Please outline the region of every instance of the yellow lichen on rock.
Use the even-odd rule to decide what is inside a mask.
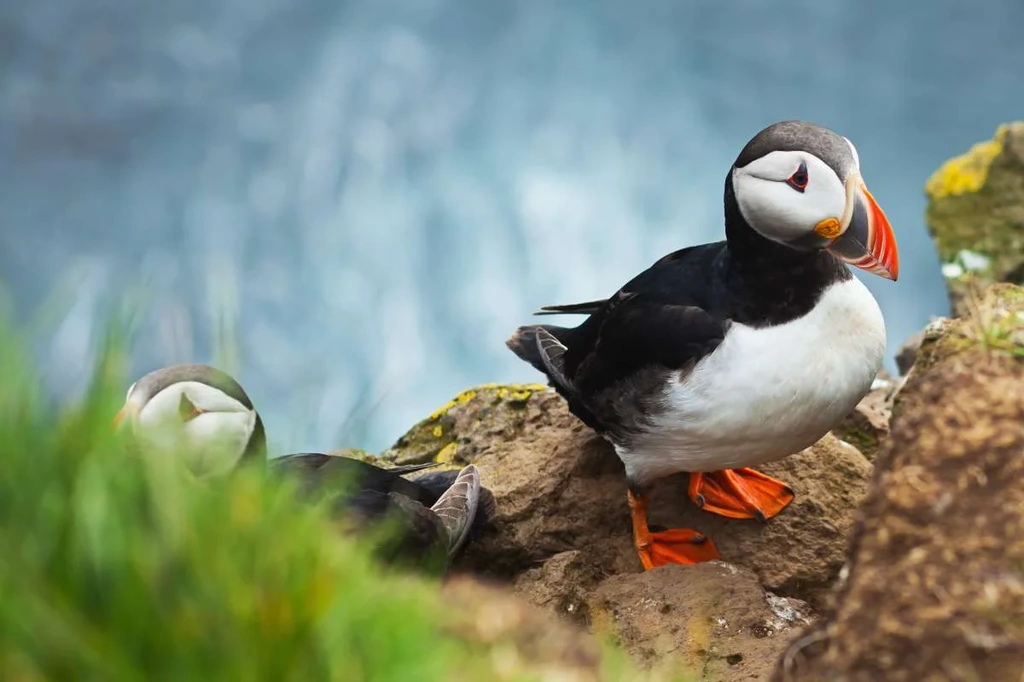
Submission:
[[[455,398],[453,398],[433,412],[428,418],[428,420],[436,421],[445,415],[448,411],[457,406],[465,404],[471,401],[476,395],[476,389],[468,389],[458,394]]]
[[[1024,121],[1000,125],[992,140],[976,144],[966,153],[943,164],[928,181],[925,187],[928,201],[924,218],[938,250],[955,316],[967,314],[962,302],[968,289],[997,282],[1024,284],[1024,139]]]
[[[454,398],[437,409],[428,417],[428,421],[437,421],[455,407],[469,403],[481,392],[493,392],[497,401],[524,402],[530,398],[534,393],[549,389],[546,385],[538,383],[520,384],[507,384],[487,383],[462,391]]]
[[[992,161],[1003,151],[1003,141],[1009,129],[1004,125],[999,127],[994,139],[975,144],[966,153],[948,160],[927,180],[925,189],[928,195],[934,199],[978,191],[985,184]]]
[[[456,463],[457,445],[455,441],[456,420],[460,410],[471,403],[493,406],[504,405],[519,411],[535,394],[549,390],[546,385],[536,383],[524,384],[505,384],[489,383],[466,389],[441,406],[405,434],[387,451],[381,455],[382,459],[402,464],[410,464],[434,461],[445,463]]]
[[[532,394],[538,391],[545,391],[548,387],[543,384],[536,383],[532,384],[516,384],[496,387],[496,395],[499,400],[506,400],[512,402],[524,402],[530,398]]]
[[[441,449],[435,457],[434,460],[440,463],[451,463],[454,459],[457,449],[457,443],[453,441],[449,443]]]

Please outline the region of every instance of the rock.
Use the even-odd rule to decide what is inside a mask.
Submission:
[[[927,197],[926,222],[938,248],[955,315],[965,315],[964,295],[975,283],[981,287],[993,282],[1024,283],[1024,121],[999,126],[994,139],[975,145],[969,152],[944,163],[925,184]]]
[[[875,455],[888,434],[893,396],[898,384],[881,371],[870,391],[855,408],[832,432],[838,438],[856,447],[869,461],[873,461]]]
[[[549,614],[501,589],[483,584],[470,578],[456,578],[443,585],[443,596],[452,607],[446,611],[442,627],[462,641],[468,648],[490,650],[493,667],[486,671],[487,679],[544,679],[588,682],[609,679],[605,673],[610,663],[614,664],[615,652],[603,651],[596,639],[581,629],[551,618]],[[462,680],[481,679],[479,672],[466,670]]]
[[[898,350],[895,359],[898,371],[900,376],[905,376],[910,370],[915,362],[918,350],[924,337],[924,332],[920,331],[912,335],[904,341]]]
[[[580,603],[582,594],[608,575],[639,574],[643,571],[633,548],[623,466],[609,445],[569,413],[562,398],[541,385],[521,386],[483,386],[464,393],[404,435],[384,457],[400,463],[439,460],[452,467],[474,462],[480,467],[484,484],[492,491],[499,505],[493,528],[469,545],[454,569],[512,583],[563,552],[579,551],[578,558],[564,567],[545,567],[554,577],[570,572],[572,591],[551,584],[547,592],[527,591],[537,603],[559,606]],[[765,588],[780,595],[818,603],[834,580],[845,558],[846,538],[854,511],[865,492],[872,465],[857,449],[830,435],[808,450],[761,468],[787,482],[796,491],[796,499],[783,513],[764,524],[754,520],[731,520],[695,509],[686,496],[686,474],[664,480],[654,491],[651,510],[651,524],[694,528],[713,537],[725,561],[753,570]]]
[[[890,440],[876,458],[876,474],[857,521],[844,582],[825,618],[784,652],[772,679],[779,681],[916,682],[923,680],[983,680],[987,682],[1019,682],[1024,668],[1024,369],[1024,288],[1003,284],[989,287],[969,317],[929,325],[916,363],[895,405]]]
[[[587,598],[588,613],[597,631],[611,634],[640,664],[648,666],[673,660],[674,667],[696,673],[689,679],[727,682],[766,679],[789,638],[810,622],[810,607],[802,602],[765,593],[752,571],[721,562],[711,562],[694,566],[666,566],[640,575],[624,574],[607,578]]]
[[[591,623],[587,600],[590,591],[605,577],[605,573],[593,562],[588,562],[579,549],[556,554],[538,567],[527,570],[516,578],[514,584],[514,591],[523,596],[530,602],[556,612],[570,620],[585,625]]]

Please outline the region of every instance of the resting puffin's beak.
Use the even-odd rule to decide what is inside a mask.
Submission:
[[[847,204],[843,222],[846,226],[838,236],[828,233],[830,227],[834,230],[841,225],[821,225],[815,230],[820,236],[834,239],[827,249],[837,257],[856,267],[893,281],[898,279],[899,263],[896,240],[890,223],[858,174],[854,172],[846,182]]]
[[[112,423],[112,428],[116,431],[120,429],[125,421],[133,418],[138,415],[138,410],[133,403],[126,403],[114,417]]]

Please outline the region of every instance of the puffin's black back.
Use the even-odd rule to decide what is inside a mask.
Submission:
[[[348,486],[354,491],[371,491],[384,494],[395,492],[429,507],[435,503],[443,490],[438,492],[431,488],[406,479],[403,475],[437,465],[432,463],[387,469],[353,458],[316,453],[300,453],[274,458],[268,462],[272,470],[284,474],[295,474],[300,477],[303,489],[308,492],[320,491],[333,492]]]
[[[335,514],[362,529],[380,529],[385,532],[375,538],[374,552],[378,559],[392,565],[402,565],[421,571],[432,573],[442,573],[448,564],[447,547],[444,529],[437,516],[427,507],[397,493],[387,493],[375,490],[360,490],[350,497],[339,498]]]

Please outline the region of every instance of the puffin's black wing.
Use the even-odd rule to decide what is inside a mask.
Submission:
[[[686,368],[713,351],[722,341],[730,322],[723,309],[724,296],[717,296],[724,242],[687,248],[665,256],[602,303],[579,327],[567,328],[550,325],[523,326],[506,342],[513,352],[547,375],[552,385],[567,399],[571,411],[597,431],[615,431],[637,420],[669,371]],[[576,304],[581,310],[597,303]]]
[[[685,368],[715,350],[722,341],[729,322],[696,305],[664,303],[642,293],[624,293],[619,300],[591,318],[600,321],[589,337],[580,338],[581,343],[566,348],[562,360],[563,370],[577,391],[585,395],[597,393],[633,375],[638,371],[652,366],[672,370]]]
[[[403,475],[438,465],[433,462],[387,469],[353,458],[316,453],[300,453],[275,458],[269,461],[269,465],[274,471],[284,474],[297,474],[301,478],[303,488],[307,491],[332,491],[349,486],[352,490],[377,492],[385,494],[395,492],[427,506],[434,505],[441,493],[403,477]]]

